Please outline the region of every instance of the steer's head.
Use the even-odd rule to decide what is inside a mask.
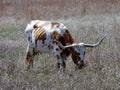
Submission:
[[[62,49],[66,50],[66,49],[70,51],[71,55],[71,56],[73,60],[76,65],[76,69],[77,68],[81,69],[84,65],[84,60],[85,52],[85,48],[83,43],[74,44],[65,46],[64,47],[61,43],[57,42]]]
[[[83,43],[79,44],[75,44],[69,46],[71,47],[68,46],[67,48],[70,48],[71,56],[73,60],[76,65],[76,69],[77,68],[81,69],[84,65],[84,61],[85,51],[85,47],[81,44]]]
[[[65,49],[69,49],[71,53],[72,57],[73,60],[77,67],[78,68],[80,69],[81,68],[84,66],[84,61],[85,51],[85,47],[95,47],[99,45],[103,40],[106,36],[106,33],[104,36],[100,38],[98,42],[94,44],[90,44],[80,43],[73,44],[71,45],[63,46],[60,42],[56,41],[56,42],[61,48],[65,50]]]

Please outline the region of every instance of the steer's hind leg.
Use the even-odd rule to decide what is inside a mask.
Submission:
[[[27,70],[31,68],[29,67],[33,67],[33,57],[31,53],[31,52],[28,51],[26,54],[26,59],[25,57],[27,68]]]
[[[33,52],[33,48],[31,47],[29,47],[29,44],[27,48],[26,54],[25,61],[26,59],[27,70],[30,70],[28,69],[33,68],[33,56],[34,58]]]

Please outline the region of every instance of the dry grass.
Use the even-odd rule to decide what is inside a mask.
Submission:
[[[88,0],[73,0],[59,0],[52,0],[52,2],[45,0],[28,0],[13,0],[1,0],[0,3],[0,90],[58,90],[119,90],[120,88],[120,30],[120,18],[119,14],[120,4],[119,0],[111,0],[113,1],[105,0]],[[58,74],[56,70],[56,65],[57,59],[52,56],[48,54],[45,54],[35,57],[34,67],[33,71],[29,72],[25,71],[25,61],[24,63],[25,51],[27,46],[26,39],[24,33],[25,25],[32,19],[56,20],[65,24],[70,30],[72,34],[77,42],[93,43],[97,41],[97,39],[105,33],[107,33],[107,37],[99,47],[92,49],[87,48],[85,59],[86,66],[84,69],[75,71],[75,67],[73,62],[69,56],[68,60],[66,62],[67,66],[66,69],[66,73],[62,72]]]

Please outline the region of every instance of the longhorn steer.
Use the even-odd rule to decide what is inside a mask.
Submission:
[[[36,20],[32,20],[27,26],[25,30],[26,38],[27,36],[28,44],[26,53],[26,57],[27,69],[30,69],[30,67],[33,67],[33,60],[34,56],[40,53],[50,53],[57,57],[57,61],[58,59],[57,66],[59,70],[60,66],[61,65],[64,69],[65,67],[65,61],[70,54],[74,62],[78,68],[82,68],[80,67],[84,66],[84,59],[85,51],[85,47],[94,47],[100,44],[105,37],[105,36],[101,38],[98,42],[99,43],[93,44],[75,43],[75,42],[67,27],[63,24],[58,22],[46,21]]]

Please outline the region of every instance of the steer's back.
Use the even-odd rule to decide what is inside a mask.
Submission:
[[[31,45],[34,49],[35,47],[35,51],[44,52],[49,52],[47,53],[51,52],[50,53],[55,51],[57,51],[53,49],[59,48],[58,47],[54,41],[55,40],[59,41],[60,42],[65,46],[66,45],[72,44],[74,42],[73,38],[68,30],[66,26],[61,23],[55,22],[47,21],[33,20],[35,21],[30,21],[32,22],[28,24],[25,30],[26,35],[28,39],[29,45]]]

